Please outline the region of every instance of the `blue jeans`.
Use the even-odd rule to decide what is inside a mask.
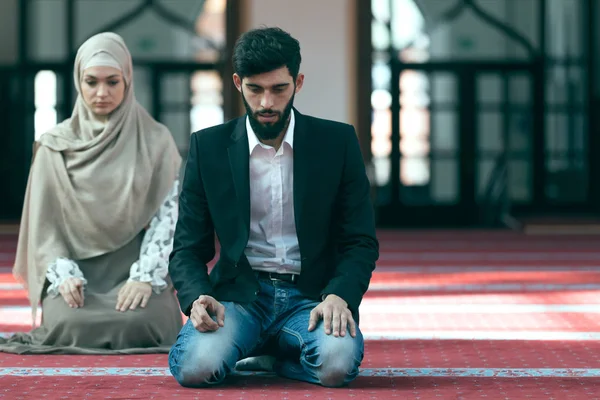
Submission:
[[[256,301],[246,304],[223,302],[225,309],[224,327],[212,332],[198,332],[189,319],[183,327],[169,354],[169,365],[171,373],[183,387],[203,387],[222,382],[234,368],[237,361],[250,356],[267,353],[276,357],[275,373],[280,376],[330,387],[343,386],[356,378],[364,352],[363,336],[357,326],[357,335],[353,339],[348,330],[343,338],[325,334],[322,320],[312,332],[307,331],[310,313],[320,302],[305,298],[293,284],[265,279],[259,279],[261,290]]]

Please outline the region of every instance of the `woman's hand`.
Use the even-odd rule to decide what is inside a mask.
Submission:
[[[59,292],[62,296],[66,303],[72,308],[76,308],[83,307],[84,303],[83,282],[80,278],[68,278],[61,284],[59,288]]]
[[[152,293],[152,287],[150,283],[144,282],[132,282],[128,282],[120,289],[117,300],[116,310],[123,312],[128,309],[133,310],[140,306],[142,309],[146,306]]]

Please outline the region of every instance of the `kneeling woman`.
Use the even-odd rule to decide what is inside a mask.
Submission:
[[[154,120],[136,101],[133,89],[131,56],[123,40],[115,33],[103,33],[90,38],[78,51],[74,68],[74,77],[78,97],[71,117],[40,137],[29,177],[20,228],[14,274],[27,288],[34,315],[41,299],[43,312],[41,326],[28,333],[18,333],[7,339],[0,339],[0,351],[23,354],[27,353],[98,354],[168,352],[182,325],[182,318],[168,274],[168,257],[172,247],[172,236],[177,217],[178,176],[181,160],[173,139],[167,128]]]

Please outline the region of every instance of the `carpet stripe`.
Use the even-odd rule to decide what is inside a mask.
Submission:
[[[600,340],[600,332],[573,332],[551,331],[493,331],[461,330],[408,330],[400,332],[386,331],[377,331],[363,332],[364,340],[489,340],[508,341],[512,340],[531,341],[596,341]]]
[[[16,283],[0,283],[0,290],[3,291],[10,291],[21,290],[23,289],[23,285]]]
[[[408,286],[399,284],[390,283],[372,283],[369,287],[369,292],[380,292],[391,291],[414,292],[422,291],[433,292],[484,292],[488,291],[501,292],[514,291],[525,292],[529,292],[533,291],[538,292],[569,291],[600,290],[600,284],[591,283],[569,284],[474,284],[462,284],[450,285],[442,284],[420,285],[412,285]]]
[[[434,273],[447,274],[459,272],[461,273],[476,272],[496,272],[500,273],[507,272],[535,272],[539,273],[552,272],[600,272],[600,266],[558,266],[560,265],[550,266],[518,265],[495,266],[485,265],[472,265],[458,266],[454,264],[452,265],[434,265],[430,266],[408,265],[386,265],[384,266],[378,265],[375,271],[384,273],[393,272],[416,274],[427,273]]]
[[[464,252],[433,252],[409,253],[395,250],[397,251],[387,251],[381,254],[379,260],[395,260],[450,261],[454,261],[489,260],[505,261],[530,260],[542,261],[543,260],[551,260],[563,258],[571,261],[582,260],[600,260],[600,254],[597,252],[505,252],[472,252],[468,251]]]
[[[385,314],[434,314],[514,314],[537,313],[600,313],[600,304],[575,305],[563,304],[551,304],[547,305],[541,304],[411,304],[410,306],[386,307]],[[360,312],[381,312],[381,304],[371,304],[364,301],[360,308]]]
[[[600,378],[600,369],[539,368],[508,369],[504,368],[382,368],[380,369],[362,369],[359,375],[369,377],[491,377],[512,378],[535,377],[588,378]],[[93,368],[0,368],[0,376],[16,376],[29,377],[52,376],[141,376],[145,377],[154,376],[172,376],[168,368],[107,368],[95,367]],[[253,375],[272,376],[272,373],[244,372],[237,372],[236,375]]]

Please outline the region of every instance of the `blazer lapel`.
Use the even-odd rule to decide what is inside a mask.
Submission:
[[[294,109],[295,117],[294,142],[294,151],[293,170],[294,180],[293,187],[294,209],[296,228],[298,235],[302,230],[303,212],[305,207],[310,175],[309,176],[310,162],[309,155],[311,151],[311,146],[308,129],[307,122],[304,116]]]
[[[242,221],[245,225],[245,234],[249,235],[250,219],[250,206],[249,163],[249,148],[245,124],[245,118],[241,117],[231,136],[231,143],[228,148],[228,153],[237,199]]]

